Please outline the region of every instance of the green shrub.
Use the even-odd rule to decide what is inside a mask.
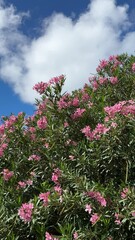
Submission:
[[[65,76],[56,77],[50,80],[49,83],[38,83],[34,87],[41,95],[41,100],[36,100],[37,109],[33,116],[27,118],[24,113],[19,113],[17,117],[13,115],[3,118],[3,122],[0,127],[0,185],[1,189],[0,196],[0,240],[47,239],[45,240],[54,239],[68,240],[72,239],[89,240],[119,240],[131,240],[135,239],[135,167],[135,101],[135,56],[129,56],[124,54],[119,56],[112,56],[107,60],[101,61],[97,69],[97,74],[89,79],[89,84],[86,84],[83,89],[76,90],[71,93],[62,93],[62,88],[65,81]]]

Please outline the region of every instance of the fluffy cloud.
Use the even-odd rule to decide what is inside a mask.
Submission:
[[[32,89],[34,84],[41,81],[47,81],[51,78],[58,75],[65,74],[67,78],[64,91],[70,91],[82,87],[87,81],[91,73],[94,73],[100,59],[107,58],[109,55],[127,52],[132,55],[135,49],[134,45],[135,39],[135,31],[130,29],[133,29],[128,16],[128,5],[117,6],[114,0],[95,0],[91,1],[86,10],[75,20],[62,14],[55,14],[44,20],[41,29],[41,35],[34,39],[30,39],[22,33],[19,29],[20,24],[22,24],[22,20],[27,14],[16,12],[13,6],[8,7],[4,6],[4,2],[0,0],[0,60],[0,77],[2,79],[10,84],[23,101],[30,103],[34,103],[34,100],[37,95]]]

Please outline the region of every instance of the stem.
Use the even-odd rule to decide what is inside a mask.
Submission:
[[[127,185],[128,175],[128,161],[125,163],[127,163],[126,166],[126,175],[125,182]]]

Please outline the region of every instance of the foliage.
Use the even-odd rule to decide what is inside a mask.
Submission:
[[[1,189],[0,196],[0,239],[5,240],[5,235],[7,240],[41,239],[52,240],[68,240],[72,239],[89,240],[113,240],[131,240],[135,239],[135,150],[135,121],[134,117],[135,111],[135,56],[122,55],[112,56],[107,60],[101,60],[97,70],[97,74],[89,78],[89,84],[85,84],[84,88],[74,91],[70,94],[61,92],[65,81],[65,76],[56,77],[52,79],[47,83],[38,83],[33,88],[41,94],[41,99],[36,101],[37,109],[33,116],[29,117],[25,116],[25,113],[20,113],[16,116],[3,117],[0,127],[0,185]]]

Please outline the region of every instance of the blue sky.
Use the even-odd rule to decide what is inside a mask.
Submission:
[[[66,83],[65,90],[68,91],[82,87],[87,80],[90,74],[94,72],[99,60],[107,57],[112,54],[127,52],[134,55],[135,49],[134,45],[135,39],[135,1],[131,0],[127,1],[121,0],[116,1],[112,0],[69,0],[67,1],[61,0],[0,0],[0,116],[13,114],[23,111],[30,115],[34,114],[34,98],[37,97],[36,93],[32,90],[32,86],[39,81],[47,81],[52,77],[62,74],[66,74],[67,78]]]

